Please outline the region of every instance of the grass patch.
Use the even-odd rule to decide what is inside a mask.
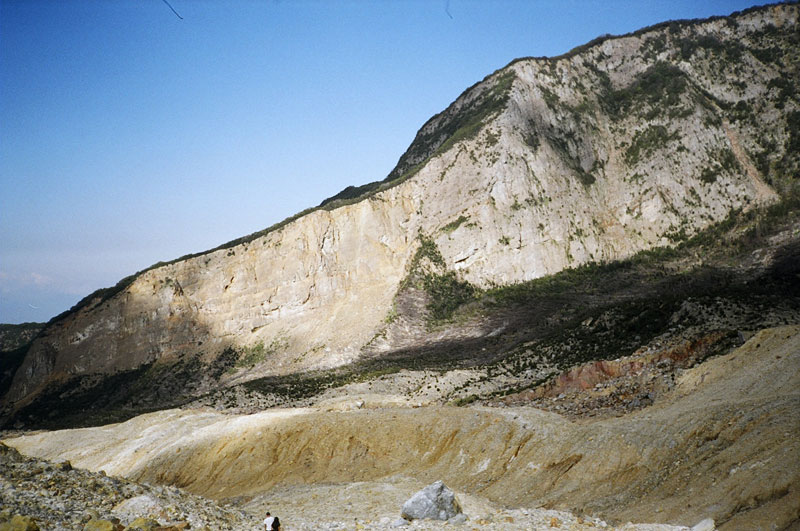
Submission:
[[[341,387],[348,384],[365,382],[398,372],[403,369],[399,366],[387,366],[381,362],[375,361],[362,361],[349,366],[328,371],[317,371],[300,374],[293,374],[282,376],[270,376],[249,381],[242,384],[243,389],[265,395],[277,395],[286,400],[299,400],[315,396],[329,389]]]
[[[612,117],[620,118],[629,113],[635,108],[640,108],[644,105],[655,106],[661,109],[667,109],[678,106],[682,95],[686,90],[688,85],[686,75],[680,68],[662,61],[659,61],[637,76],[629,86],[616,90],[608,88],[602,96],[601,102]]]
[[[628,166],[632,166],[639,162],[643,157],[649,156],[657,150],[666,147],[667,144],[680,138],[679,133],[676,131],[669,133],[666,127],[662,125],[653,125],[642,131],[637,131],[634,135],[630,146],[625,150],[624,159]]]
[[[433,321],[438,322],[450,319],[458,308],[464,304],[474,300],[477,289],[469,283],[459,279],[454,271],[449,271],[443,274],[427,274],[423,276],[422,285],[429,298],[427,308]]]
[[[413,141],[385,181],[392,181],[408,171],[410,167],[422,163],[439,153],[443,153],[458,142],[470,139],[481,130],[481,125],[504,108],[508,100],[511,87],[516,76],[512,69],[498,71],[464,91],[458,99],[445,110],[429,119],[418,131]],[[468,103],[456,111],[455,103],[477,90],[481,91]],[[477,86],[491,79],[491,83],[481,89]]]
[[[584,171],[578,171],[578,177],[582,185],[586,187],[590,186],[596,182],[596,178],[592,173]]]
[[[420,245],[412,259],[410,268],[412,272],[417,271],[424,259],[428,259],[433,265],[441,267],[445,267],[445,261],[434,240],[421,234],[420,234],[418,239],[420,243]]]
[[[695,53],[701,49],[713,55],[724,64],[740,61],[745,49],[743,45],[735,40],[723,40],[711,35],[701,35],[681,38],[677,40],[677,45],[681,58],[686,61],[690,61]]]
[[[22,364],[29,349],[31,344],[30,342],[16,348],[0,353],[0,397],[5,396],[11,386],[14,377],[17,371]]]
[[[200,384],[202,375],[207,367],[196,357],[183,359],[171,364],[146,364],[134,369],[106,375],[93,374],[74,377],[67,380],[54,382],[37,397],[36,401],[22,408],[11,419],[5,419],[4,427],[10,427],[21,421],[25,426],[52,429],[93,426],[123,421],[143,413],[180,405],[188,400],[192,390]]]
[[[463,110],[451,121],[444,126],[438,133],[447,139],[436,148],[434,154],[446,152],[456,144],[474,138],[488,120],[497,115],[505,106],[508,100],[511,86],[516,74],[510,70],[498,77],[496,84],[472,105],[467,109]]]
[[[0,358],[4,351],[12,350],[25,345],[32,341],[44,327],[44,323],[27,322],[19,324],[0,324]]]
[[[260,341],[251,346],[243,347],[239,353],[235,366],[240,368],[247,367],[252,367],[264,361],[268,358],[288,349],[289,345],[288,339],[282,336],[278,336],[267,345]]]
[[[457,399],[451,402],[451,405],[459,407],[465,406],[473,403],[481,399],[477,394],[472,394],[466,397]]]
[[[564,270],[558,273],[523,282],[490,288],[482,293],[484,300],[492,306],[502,306],[524,302],[539,297],[552,295],[573,288],[579,284],[585,283],[587,279],[595,278],[601,272],[607,270],[615,270],[626,266],[622,263],[615,262],[607,264],[591,263],[574,268]]]
[[[460,215],[457,219],[451,222],[444,226],[441,230],[445,233],[451,233],[457,229],[460,226],[470,220],[468,216]]]
[[[474,299],[476,288],[466,281],[460,280],[455,272],[446,270],[446,263],[434,240],[421,234],[419,238],[420,245],[411,261],[408,274],[401,284],[400,290],[407,289],[410,285],[414,285],[426,293],[428,301],[426,308],[429,314],[429,323],[433,324],[450,319],[457,308]]]

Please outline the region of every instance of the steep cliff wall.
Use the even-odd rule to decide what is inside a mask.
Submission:
[[[88,305],[51,326],[30,351],[16,378],[10,397],[19,399],[48,378],[72,374],[126,370],[162,358],[175,358],[185,354],[214,356],[226,347],[265,343],[270,353],[269,365],[277,371],[298,367],[326,367],[347,362],[357,355],[357,347],[369,340],[371,331],[381,323],[403,273],[403,267],[413,241],[404,229],[409,220],[408,201],[386,202],[371,200],[340,208],[334,212],[318,211],[254,241],[145,272],[119,294],[105,301]]]
[[[526,281],[588,262],[620,259],[645,249],[674,243],[723,218],[732,210],[773,202],[797,185],[800,110],[794,82],[799,73],[798,5],[783,5],[753,10],[732,18],[665,24],[619,38],[606,38],[556,59],[519,59],[470,88],[447,109],[426,123],[387,180],[364,186],[364,197],[336,200],[281,227],[215,250],[148,270],[111,295],[99,294],[51,324],[32,346],[15,377],[5,403],[30,399],[50,383],[76,375],[116,373],[158,361],[194,358],[213,360],[230,347],[257,351],[252,374],[281,374],[349,363],[381,331],[422,236],[436,244],[446,270],[477,287]]]

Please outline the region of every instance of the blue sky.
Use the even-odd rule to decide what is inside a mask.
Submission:
[[[620,34],[666,20],[728,14],[756,4],[737,0],[614,1],[572,0],[477,1],[473,0],[251,0],[247,1],[169,0],[181,21],[162,0],[0,0],[0,322],[46,321],[90,293],[154,263],[209,248],[259,230],[319,202],[346,187],[385,178],[427,118],[444,109],[466,88],[517,57],[558,55],[603,33]]]

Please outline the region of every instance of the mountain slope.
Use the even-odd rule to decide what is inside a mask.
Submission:
[[[453,306],[468,302],[476,290],[528,281],[588,263],[625,259],[640,251],[677,243],[724,219],[734,210],[747,210],[796,195],[800,137],[800,107],[793,80],[799,76],[797,4],[759,8],[728,18],[665,24],[618,38],[606,38],[557,59],[519,59],[467,90],[450,107],[426,123],[387,180],[355,189],[285,224],[208,252],[155,267],[124,281],[117,288],[89,296],[72,311],[52,321],[27,352],[3,401],[7,411],[17,411],[56,389],[64,396],[111,396],[154,388],[151,379],[174,377],[174,363],[189,368],[184,396],[197,396],[223,385],[260,377],[344,366],[366,356],[389,355],[419,341],[447,341],[448,331],[432,336],[425,331],[426,299],[454,297]],[[479,339],[494,330],[491,319],[466,334]],[[417,297],[401,298],[410,282],[423,286]],[[147,407],[161,407],[176,397],[168,392]],[[130,375],[120,387],[119,374]],[[400,334],[396,322],[408,325]]]

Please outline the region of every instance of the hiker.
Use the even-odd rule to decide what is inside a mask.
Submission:
[[[280,523],[278,517],[271,516],[270,511],[266,512],[266,517],[263,523],[265,531],[279,531]]]

